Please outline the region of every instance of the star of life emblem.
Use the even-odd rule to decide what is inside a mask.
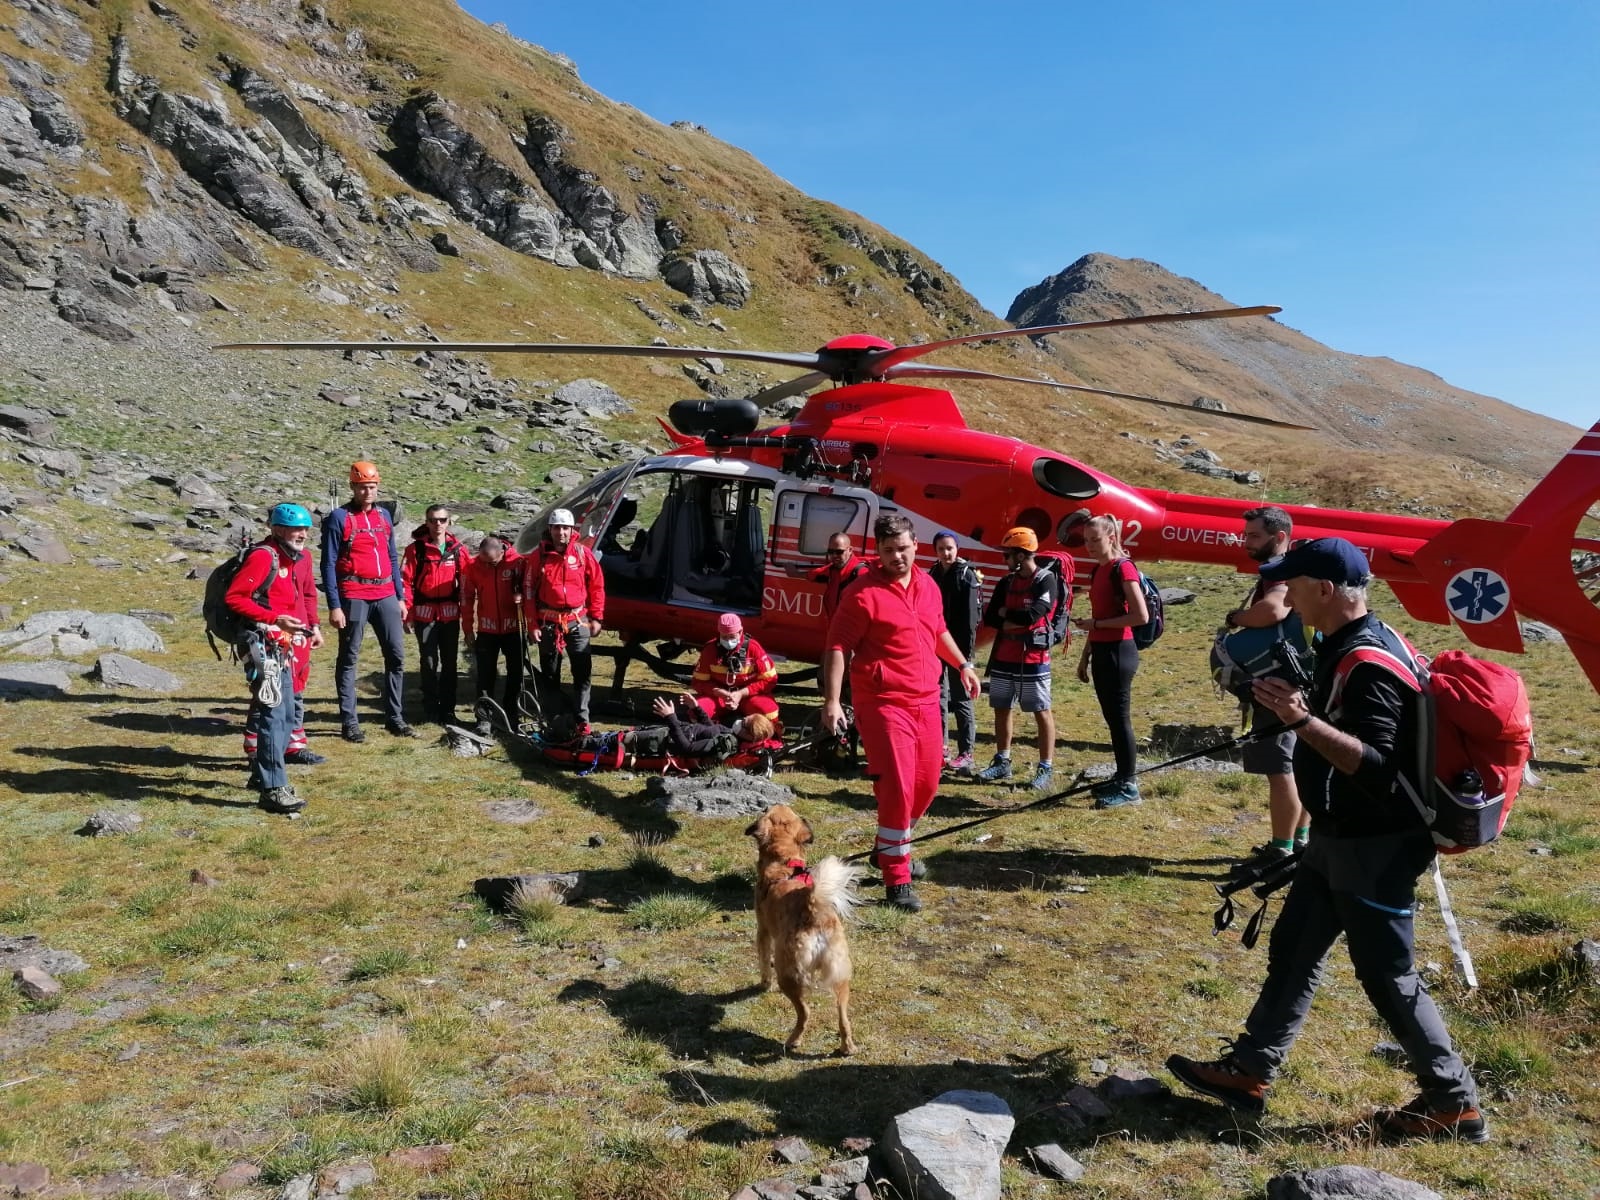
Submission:
[[[1510,602],[1510,588],[1502,577],[1491,570],[1473,567],[1460,571],[1450,579],[1445,588],[1446,603],[1454,617],[1463,623],[1478,624],[1493,621],[1508,609]]]

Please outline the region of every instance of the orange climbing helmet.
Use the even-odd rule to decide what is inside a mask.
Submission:
[[[1023,550],[1031,554],[1038,551],[1038,539],[1036,533],[1029,527],[1015,527],[1008,530],[1001,540],[1000,545],[1003,550],[1013,548]]]
[[[361,484],[377,484],[381,482],[380,473],[375,464],[367,461],[357,461],[351,464],[349,475],[349,481],[352,485]]]

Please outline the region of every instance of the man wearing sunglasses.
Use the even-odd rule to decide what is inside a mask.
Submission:
[[[837,610],[844,590],[868,569],[868,563],[855,554],[850,534],[842,531],[830,536],[825,564],[811,573],[810,580],[824,585],[823,606],[824,618],[830,621]]]
[[[462,575],[471,558],[463,543],[450,531],[452,518],[446,505],[436,504],[427,508],[424,523],[413,531],[412,540],[404,552],[401,575],[407,609],[406,628],[415,631],[419,653],[424,722],[454,723],[457,691]]]

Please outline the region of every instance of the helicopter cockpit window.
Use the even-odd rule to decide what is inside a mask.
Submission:
[[[516,547],[519,554],[529,554],[537,548],[548,526],[549,514],[560,507],[571,511],[578,523],[580,540],[592,543],[609,514],[617,492],[625,483],[635,464],[630,463],[611,468],[592,479],[580,489],[558,500],[525,525],[518,535]]]
[[[799,553],[804,557],[824,560],[829,538],[840,532],[851,532],[860,528],[863,505],[859,500],[837,495],[807,494],[804,499],[799,535]]]
[[[1100,493],[1100,483],[1095,477],[1073,463],[1059,459],[1040,457],[1033,462],[1032,474],[1035,482],[1048,493],[1065,499],[1084,500],[1092,498]]]

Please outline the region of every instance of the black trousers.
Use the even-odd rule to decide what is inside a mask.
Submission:
[[[1115,758],[1117,782],[1131,782],[1137,770],[1137,754],[1131,714],[1131,685],[1138,668],[1138,650],[1131,638],[1113,642],[1090,642],[1090,672],[1095,692],[1108,728]]]
[[[498,675],[499,658],[503,655],[506,663],[505,682],[501,705],[508,719],[514,722],[518,719],[518,702],[522,686],[524,652],[520,633],[478,634],[475,639],[474,650],[476,669],[475,692],[478,697],[492,696]]]
[[[590,648],[589,626],[583,621],[571,621],[564,634],[564,654],[569,665],[574,691],[575,718],[581,724],[588,724],[591,693],[592,655]],[[556,628],[546,623],[539,629],[539,672],[547,684],[556,679],[559,660],[556,648]]]
[[[458,621],[438,621],[414,625],[420,660],[420,684],[422,695],[424,720],[454,721],[457,694],[459,641],[460,626]]]

